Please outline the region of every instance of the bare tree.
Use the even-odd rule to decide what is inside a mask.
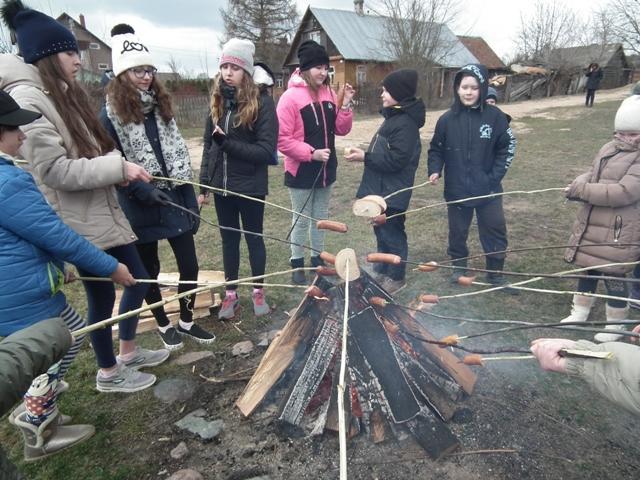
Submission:
[[[640,0],[611,0],[607,5],[606,9],[612,21],[612,28],[614,33],[626,47],[636,53],[640,54]]]
[[[294,0],[228,0],[227,10],[219,9],[225,24],[225,36],[222,40],[222,43],[233,37],[243,38],[252,41],[256,47],[256,59],[265,62],[275,70],[280,70],[284,57],[287,52],[286,43],[293,35],[298,25],[299,17]]]
[[[425,69],[441,63],[457,42],[453,42],[454,38],[445,34],[448,29],[447,25],[452,23],[460,11],[460,2],[452,0],[381,0],[382,14],[386,16],[389,36],[389,46],[392,57],[397,59],[398,64],[402,66],[411,66]]]
[[[176,58],[175,58],[172,54],[167,62],[167,65],[174,78],[176,79],[180,78],[181,65]]]
[[[575,46],[579,41],[580,34],[584,31],[584,25],[581,21],[578,13],[557,0],[536,0],[533,4],[533,14],[525,18],[521,13],[520,26],[517,38],[519,58],[532,62],[547,63],[551,51],[556,48],[568,46]]]

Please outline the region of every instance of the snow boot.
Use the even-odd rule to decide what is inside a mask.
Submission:
[[[573,295],[573,303],[571,311],[571,314],[567,317],[561,320],[561,323],[572,322],[586,322],[588,318],[590,312],[595,302],[595,298],[581,295]]]
[[[623,338],[623,335],[612,332],[624,330],[624,325],[606,325],[604,329],[613,331],[610,333],[597,333],[593,338],[598,342],[612,342],[617,341]],[[607,304],[606,307],[606,316],[607,322],[624,321],[628,319],[629,307],[612,307]]]

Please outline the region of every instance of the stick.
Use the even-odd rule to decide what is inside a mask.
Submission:
[[[184,297],[206,291],[211,289],[210,285],[197,288],[168,297],[158,302],[112,317],[71,332],[74,338],[96,330],[110,326],[120,321],[134,316],[140,313],[160,307]],[[304,270],[303,268],[297,268],[267,274],[220,283],[220,286],[229,285],[234,285],[243,282],[261,279],[264,278],[291,273],[295,271]]]
[[[412,190],[417,189],[430,184],[431,182],[428,180],[418,185],[416,185],[398,190],[382,198],[386,200],[393,197],[394,196],[404,192]]]
[[[345,288],[343,323],[342,348],[338,390],[339,443],[340,449],[340,480],[347,480],[347,466],[345,409],[344,405],[345,385],[346,359],[347,347],[348,327],[349,285],[349,272],[350,262],[348,258],[345,264]]]
[[[313,221],[316,223],[317,219],[292,210],[287,208],[270,202],[246,195],[228,190],[210,186],[191,181],[169,178],[158,176],[152,176],[153,179],[173,182],[183,184],[188,184],[209,190],[220,193],[222,193],[236,196],[267,205],[286,211],[293,214],[298,215]]]
[[[224,282],[187,280],[183,281],[161,281],[157,279],[135,279],[136,283],[153,284],[160,284],[169,286],[186,285],[208,286],[212,288],[224,285]],[[236,285],[251,286],[278,287],[289,288],[308,288],[304,285],[280,284],[269,284],[250,282],[241,282]],[[113,280],[109,277],[87,277],[81,276],[75,278],[75,280],[86,281],[113,282]],[[316,267],[300,267],[301,270],[312,271],[316,271]]]
[[[433,204],[402,212],[388,216],[387,220],[399,216],[417,212],[438,206],[449,205],[461,203],[468,201],[502,196],[516,194],[533,194],[554,191],[563,191],[566,187],[554,187],[545,189],[525,191],[521,190],[505,192],[496,193],[485,195],[472,197],[451,201],[440,202]]]

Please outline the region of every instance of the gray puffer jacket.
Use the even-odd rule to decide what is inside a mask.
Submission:
[[[18,156],[27,160],[30,164],[25,168],[33,174],[39,187],[49,202],[66,224],[100,248],[105,249],[131,243],[137,239],[118,203],[115,185],[124,182],[126,178],[125,161],[119,151],[115,150],[106,155],[92,158],[80,158],[75,143],[58,112],[52,99],[44,88],[37,67],[24,63],[21,57],[10,54],[0,55],[0,87],[11,95],[21,107],[42,113],[42,117],[22,128],[27,137]]]
[[[573,181],[567,194],[568,198],[585,202],[578,213],[569,242],[573,246],[566,250],[564,258],[568,262],[572,262],[581,267],[593,267],[604,264],[637,261],[640,257],[640,151],[637,146],[633,146],[616,139],[604,145],[597,155],[590,170]],[[612,274],[623,274],[633,269],[633,265],[597,268],[597,270]],[[610,243],[615,244],[610,246],[587,246],[602,243]]]

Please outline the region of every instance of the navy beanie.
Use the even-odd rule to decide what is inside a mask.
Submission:
[[[498,98],[496,89],[490,86],[489,85],[487,94],[486,99],[488,99],[493,98],[497,103]]]
[[[304,71],[320,65],[329,65],[330,63],[329,57],[324,47],[312,40],[308,40],[303,42],[298,49],[298,55],[300,66],[300,70]]]
[[[390,73],[383,79],[382,84],[386,90],[398,103],[416,96],[418,77],[417,71],[412,69],[400,69]]]
[[[32,64],[43,58],[60,52],[71,51],[78,51],[78,45],[76,39],[70,30],[54,19],[38,11],[25,7],[20,0],[11,0],[3,2],[2,13],[5,24],[15,33],[20,53],[26,63]]]

